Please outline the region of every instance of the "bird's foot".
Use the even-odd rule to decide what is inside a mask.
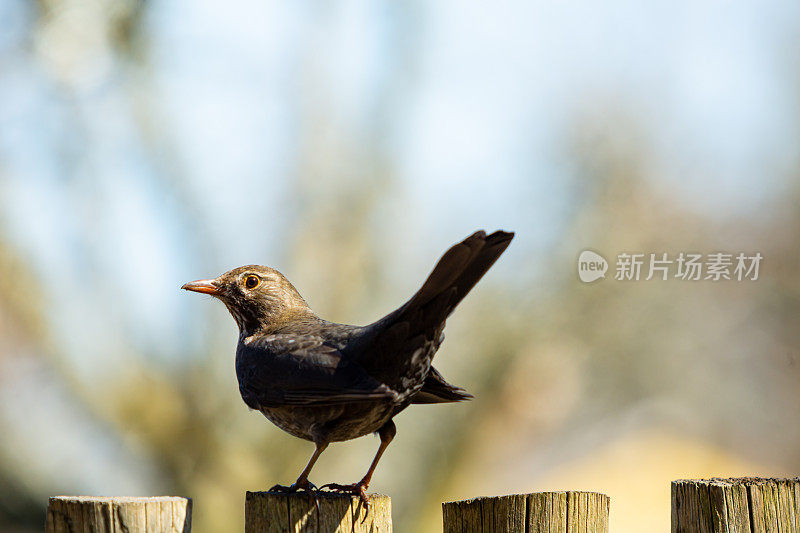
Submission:
[[[299,480],[289,486],[285,486],[277,484],[270,488],[268,492],[295,493],[302,490],[311,493],[316,493],[319,489],[312,483],[306,479],[307,480]]]
[[[346,485],[342,485],[335,483],[329,483],[320,487],[320,491],[326,489],[343,494],[350,494],[356,496],[358,496],[361,502],[364,506],[365,510],[369,511],[369,502],[366,491],[368,487],[367,483],[361,482]]]

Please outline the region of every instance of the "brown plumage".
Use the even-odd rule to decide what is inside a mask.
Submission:
[[[260,411],[273,423],[288,433],[315,443],[315,452],[296,482],[289,487],[277,486],[272,490],[293,491],[312,488],[308,476],[316,460],[329,443],[353,439],[376,431],[381,439],[380,447],[367,473],[360,482],[349,485],[327,484],[332,489],[360,495],[366,502],[366,490],[377,463],[396,431],[392,418],[411,404],[454,402],[472,398],[462,389],[449,384],[430,363],[442,341],[445,322],[454,309],[510,244],[514,233],[499,231],[487,236],[484,231],[478,231],[446,252],[417,293],[405,305],[368,326],[354,326],[328,322],[315,315],[292,284],[279,272],[268,267],[253,265],[236,268],[212,280],[201,280],[185,284],[182,288],[215,296],[225,304],[237,323],[240,332],[236,355],[236,370],[241,396],[249,407]]]

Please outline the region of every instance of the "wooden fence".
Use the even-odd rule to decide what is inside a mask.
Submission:
[[[800,479],[716,478],[705,480],[680,480],[672,482],[672,533],[800,533]],[[608,533],[609,497],[600,493],[567,491],[488,497],[443,504],[443,533]],[[388,496],[371,495],[368,511],[355,497],[320,492],[316,497],[303,493],[290,495],[264,492],[247,492],[245,499],[245,533],[305,532],[324,533],[380,533],[392,531],[391,500]],[[46,524],[46,533],[65,532],[190,533],[192,500],[174,497],[130,498],[61,497],[50,498]]]

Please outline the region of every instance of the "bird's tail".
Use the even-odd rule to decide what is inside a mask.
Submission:
[[[497,231],[487,236],[483,230],[476,232],[451,248],[443,255],[423,285],[407,305],[412,308],[424,306],[444,293],[450,291],[454,292],[453,296],[447,301],[447,316],[479,281],[509,245],[514,236],[514,232]]]
[[[351,346],[351,350],[358,355],[357,360],[369,374],[388,386],[399,391],[412,390],[429,375],[430,361],[443,338],[442,331],[446,320],[458,304],[483,276],[508,246],[515,234],[499,230],[487,236],[484,231],[478,231],[452,247],[444,254],[420,289],[401,307],[374,323],[364,328],[364,334],[356,340],[361,346]],[[448,384],[442,379],[442,384],[424,382],[431,388],[432,394],[420,396],[418,403],[427,398],[438,402],[465,399],[463,391]]]

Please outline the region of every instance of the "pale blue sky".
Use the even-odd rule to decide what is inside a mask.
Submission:
[[[32,6],[18,0],[0,6],[0,230],[42,274],[53,297],[52,318],[67,353],[89,362],[104,359],[102,336],[127,341],[167,358],[186,352],[196,340],[186,332],[198,312],[177,289],[181,281],[251,262],[279,263],[287,250],[284,231],[299,216],[292,187],[312,148],[323,146],[333,151],[316,154],[324,170],[314,170],[314,194],[329,195],[358,172],[359,156],[377,149],[389,162],[397,181],[382,201],[384,218],[376,221],[384,236],[419,251],[405,255],[396,268],[426,271],[442,248],[478,227],[515,229],[521,250],[543,251],[558,238],[573,197],[569,144],[575,129],[589,116],[600,130],[616,135],[618,112],[636,122],[653,159],[650,177],[685,203],[705,212],[759,217],[759,206],[782,194],[798,161],[799,132],[800,4],[792,1],[564,2],[456,2],[408,3],[356,1],[333,3],[239,1],[148,1],[145,13],[144,46],[152,62],[146,69],[121,61],[104,43],[79,45],[71,57],[70,38],[52,43],[33,30]],[[63,81],[48,55],[68,54],[80,76]],[[136,118],[147,108],[153,144],[145,143]],[[509,268],[529,268],[509,257]]]

